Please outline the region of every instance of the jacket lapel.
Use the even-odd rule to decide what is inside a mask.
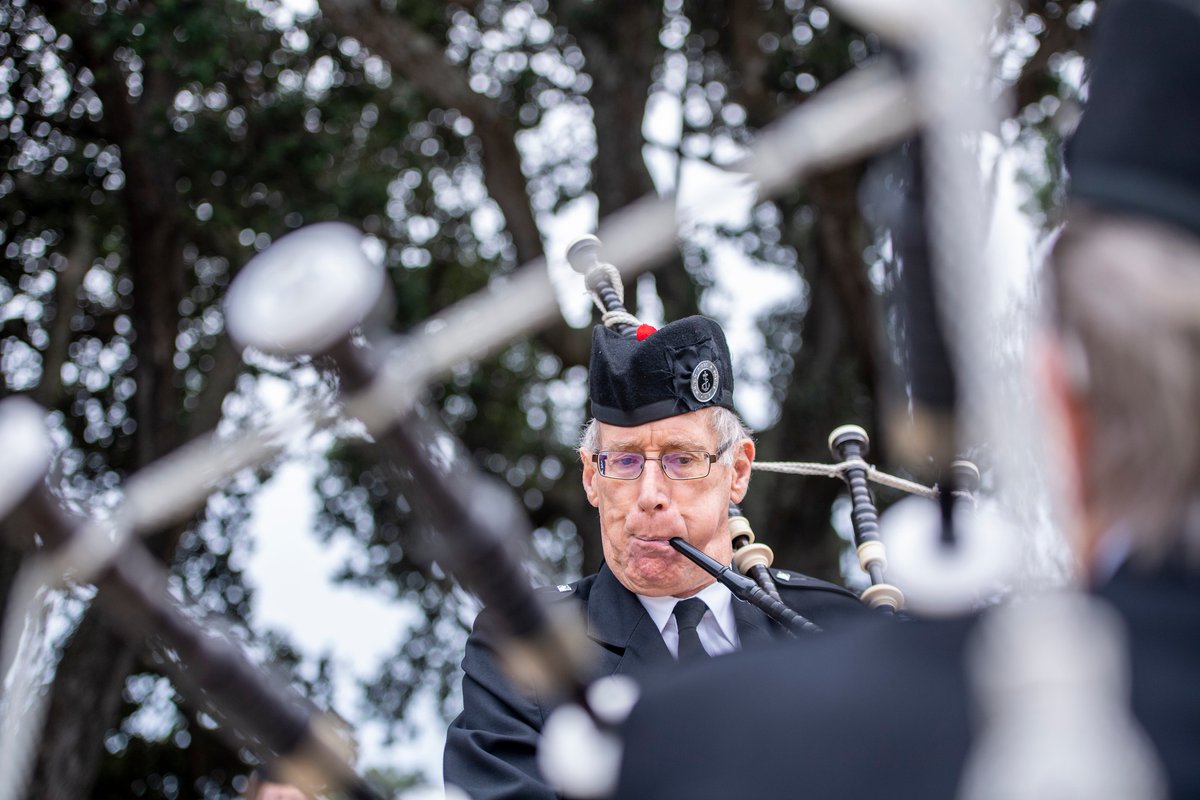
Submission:
[[[606,674],[641,675],[654,668],[674,663],[660,633],[636,596],[622,585],[605,563],[599,571],[591,591],[587,607],[588,636],[606,651],[602,672]],[[752,649],[780,637],[781,632],[759,608],[735,598],[732,605],[742,649]]]
[[[613,656],[612,668],[604,670],[610,674],[639,674],[654,666],[673,662],[660,633],[636,596],[621,585],[606,564],[601,567],[591,591],[587,611],[589,636]]]

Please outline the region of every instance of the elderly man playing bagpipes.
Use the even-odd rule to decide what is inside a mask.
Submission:
[[[626,324],[595,327],[590,367],[591,419],[579,447],[584,492],[599,512],[604,559],[601,570],[575,583],[542,590],[582,609],[597,675],[641,676],[685,661],[716,656],[787,635],[783,626],[756,607],[732,597],[730,590],[676,551],[669,541],[678,537],[727,567],[733,557],[727,510],[746,494],[756,447],[733,408],[733,373],[729,350],[719,324],[697,315],[658,328]],[[549,705],[502,675],[494,635],[495,621],[483,610],[468,641],[464,662],[464,710],[449,728],[445,754],[445,781],[476,798],[553,798],[555,793],[537,767],[536,750]],[[814,625],[834,630],[870,613],[850,590],[796,573],[773,571],[783,605]],[[806,640],[822,634],[801,633]]]
[[[1200,495],[1200,104],[1200,5],[1192,0],[1117,0],[1100,8],[1088,105],[1067,151],[1071,208],[1047,268],[1052,321],[1041,357],[1046,417],[1053,422],[1076,553],[1088,594],[1062,592],[1015,601],[977,616],[924,620],[820,642],[804,653],[785,649],[724,659],[647,693],[627,724],[620,798],[767,796],[851,797],[928,798],[1181,798],[1200,794]],[[745,746],[753,749],[752,766],[736,772],[714,766]]]

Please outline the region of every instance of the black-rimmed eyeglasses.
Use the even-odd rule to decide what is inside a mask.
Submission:
[[[647,461],[657,461],[668,478],[675,480],[693,480],[706,477],[710,474],[711,466],[730,445],[726,444],[720,447],[715,454],[704,451],[671,451],[663,453],[656,457],[651,457],[636,452],[614,451],[602,451],[592,454],[592,460],[596,463],[599,473],[604,477],[621,480],[634,480],[640,476]]]

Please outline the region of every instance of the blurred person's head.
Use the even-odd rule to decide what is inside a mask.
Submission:
[[[1069,432],[1081,526],[1079,542],[1084,565],[1091,568],[1104,539],[1121,538],[1136,558],[1155,560],[1200,554],[1193,529],[1200,519],[1200,269],[1200,5],[1172,0],[1116,0],[1101,9],[1094,44],[1088,105],[1067,150],[1070,210],[1048,266],[1057,331],[1051,382]]]
[[[269,771],[264,769],[257,769],[250,775],[245,793],[246,800],[311,800],[311,796],[294,786],[283,782]]]
[[[1153,220],[1084,211],[1074,214],[1056,245],[1051,267],[1060,342],[1061,389],[1068,406],[1078,481],[1077,489],[1084,525],[1081,544],[1085,560],[1090,560],[1100,537],[1112,532],[1127,535],[1136,555],[1161,559],[1184,542],[1180,538],[1200,499],[1200,237]]]

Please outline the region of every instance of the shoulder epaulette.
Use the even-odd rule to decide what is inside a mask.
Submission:
[[[558,584],[549,586],[537,587],[535,590],[538,596],[545,600],[570,597],[575,593],[575,589],[572,585],[566,584]]]

